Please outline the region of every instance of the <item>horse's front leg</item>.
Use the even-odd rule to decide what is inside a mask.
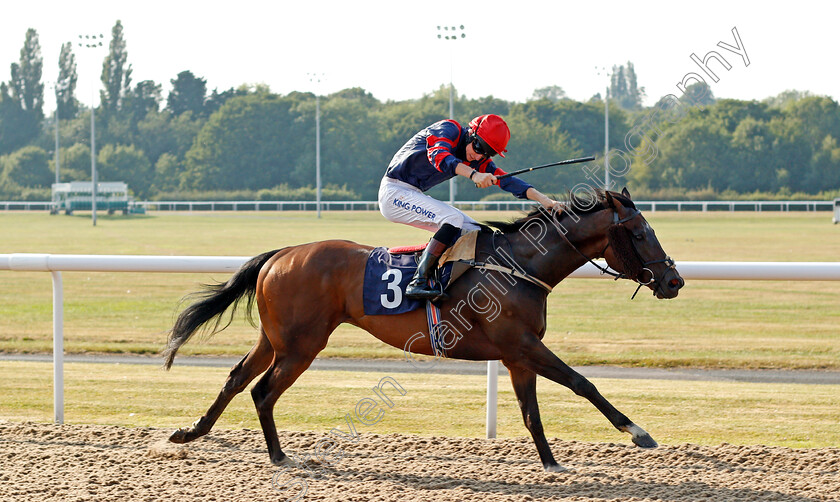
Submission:
[[[633,443],[642,448],[654,448],[658,446],[655,440],[645,431],[620,412],[599,393],[597,389],[590,381],[567,365],[553,353],[535,336],[526,335],[520,347],[519,357],[514,361],[508,360],[507,364],[524,368],[569,388],[576,394],[589,400],[610,422],[616,429],[631,434]]]
[[[536,373],[527,369],[512,366],[508,366],[512,384],[520,407],[525,425],[531,434],[546,472],[562,472],[567,470],[556,462],[545,436],[541,421],[536,392]]]

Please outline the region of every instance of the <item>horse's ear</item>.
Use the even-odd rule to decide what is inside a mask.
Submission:
[[[631,199],[631,196],[629,192],[626,187],[624,187],[621,192],[622,195],[629,199]]]
[[[622,205],[616,201],[609,191],[604,191],[606,206],[615,210],[619,210],[619,206]]]

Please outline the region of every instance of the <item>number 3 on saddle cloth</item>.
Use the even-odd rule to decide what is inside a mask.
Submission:
[[[366,264],[363,289],[363,297],[364,311],[366,315],[390,315],[406,313],[423,307],[427,303],[423,300],[409,299],[404,296],[405,289],[412,278],[417,266],[415,254],[391,254],[385,247],[378,247],[371,251]],[[451,263],[447,263],[444,267],[437,269],[434,280],[434,288],[445,288],[449,281],[451,272]]]
[[[418,246],[413,248],[393,248],[389,250],[383,247],[374,248],[370,253],[366,264],[363,288],[363,303],[365,315],[392,315],[405,313],[424,307],[425,301],[405,298],[404,292],[417,267],[417,259],[422,248]],[[443,254],[439,261],[442,265],[435,273],[434,286],[443,290],[470,267],[460,263],[452,263],[459,260],[474,260],[478,229],[461,236],[454,245]],[[409,249],[408,253],[400,252]]]
[[[437,324],[440,320],[440,310],[431,302],[406,298],[404,292],[416,269],[419,253],[411,252],[407,254],[390,252],[384,246],[371,250],[366,264],[363,287],[363,303],[365,315],[397,315],[426,307],[429,322],[430,332],[434,332]],[[461,263],[455,263],[454,260],[465,259],[473,259],[475,255],[475,245],[478,231],[473,231],[461,237],[440,260],[443,265],[435,271],[432,286],[443,290],[469,268]]]

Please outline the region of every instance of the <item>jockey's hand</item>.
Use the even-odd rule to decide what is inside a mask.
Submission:
[[[566,206],[567,205],[563,202],[557,202],[559,201],[548,199],[550,200],[550,204],[546,208],[553,212],[559,212],[563,210]]]
[[[498,182],[496,177],[490,173],[485,173],[477,172],[472,178],[472,180],[478,188],[486,188],[495,184]]]

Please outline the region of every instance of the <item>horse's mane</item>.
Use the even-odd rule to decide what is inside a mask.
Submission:
[[[566,216],[568,212],[580,215],[596,213],[606,208],[606,196],[603,190],[598,189],[593,192],[586,192],[579,194],[568,191],[563,199],[565,207],[558,218]],[[528,222],[534,219],[540,219],[550,223],[551,213],[539,205],[525,215],[511,221],[486,221],[486,225],[496,228],[503,233],[510,233],[518,231]],[[610,192],[611,196],[627,208],[635,208],[633,201],[621,194],[614,192]]]

